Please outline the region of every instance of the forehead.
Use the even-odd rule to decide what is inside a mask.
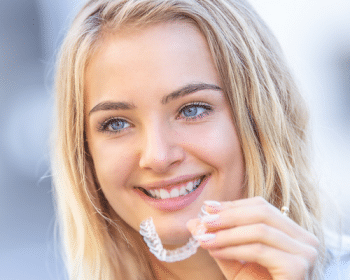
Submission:
[[[98,49],[91,59],[87,68],[85,81],[87,94],[96,102],[105,97],[108,91],[120,92],[127,95],[131,92],[142,92],[143,94],[157,91],[167,93],[187,83],[204,82],[218,84],[218,78],[210,52],[205,38],[195,25],[186,22],[179,21],[168,23],[163,23],[135,29],[126,28],[117,33],[104,34],[103,38]]]
[[[173,21],[154,24],[146,24],[144,27],[139,25],[135,26],[128,24],[113,31],[105,29],[103,30],[89,61],[88,70],[90,65],[99,61],[111,55],[111,54],[116,55],[120,54],[120,58],[125,57],[126,54],[133,52],[141,53],[145,55],[158,52],[162,53],[162,50],[166,51],[171,48],[175,51],[183,50],[188,51],[195,48],[198,52],[206,53],[207,49],[207,43],[205,38],[198,28],[192,21],[179,20],[177,21]]]

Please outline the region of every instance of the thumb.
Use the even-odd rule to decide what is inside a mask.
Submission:
[[[230,260],[214,258],[214,259],[220,268],[226,279],[231,280],[235,280],[242,279],[246,280],[251,279],[256,279],[254,278],[247,277],[247,274],[244,274],[245,278],[236,278],[240,273],[244,266],[243,264],[238,261],[234,260]]]
[[[244,265],[243,266],[241,270],[240,270],[236,276],[235,280],[239,280],[256,279],[266,280],[270,280],[274,279],[272,277],[266,268],[256,263],[248,263]]]
[[[213,257],[216,262],[224,275],[226,279],[233,280],[237,275],[240,271],[243,266],[239,261],[233,260],[228,260],[215,258]],[[202,223],[200,219],[196,218],[198,219],[192,219],[187,222],[186,226],[193,236],[204,234],[206,230]],[[201,243],[200,240],[199,243]],[[243,275],[246,276],[246,274]],[[210,249],[209,252],[210,254]],[[245,278],[248,279],[250,278]]]

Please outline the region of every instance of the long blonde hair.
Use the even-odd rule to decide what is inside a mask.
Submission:
[[[290,207],[290,217],[301,226],[316,235],[323,242],[317,191],[310,172],[307,128],[308,120],[307,110],[286,66],[277,43],[267,27],[246,1],[240,0],[90,0],[77,15],[63,43],[59,56],[56,80],[56,121],[53,136],[52,168],[59,225],[70,279],[153,279],[154,275],[144,249],[134,236],[135,232],[112,211],[98,186],[85,140],[84,127],[84,87],[85,71],[90,59],[102,40],[103,34],[126,28],[143,28],[148,25],[171,21],[184,20],[196,25],[206,38],[226,95],[232,109],[232,115],[239,135],[245,162],[246,177],[245,186],[247,197],[261,196],[278,208],[284,205]],[[315,279],[322,269],[320,261],[315,268]]]

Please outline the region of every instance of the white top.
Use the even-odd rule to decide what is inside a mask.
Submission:
[[[350,280],[350,236],[342,236],[340,237],[333,233],[326,232],[326,243],[330,249],[328,250],[332,258],[330,263],[326,268],[324,274],[324,280]]]

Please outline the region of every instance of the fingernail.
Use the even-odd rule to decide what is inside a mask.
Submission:
[[[222,204],[220,202],[211,200],[206,200],[208,201],[204,201],[204,204],[208,206],[219,206]]]
[[[208,241],[214,239],[216,236],[216,234],[201,234],[203,235],[199,235],[193,236],[196,240],[201,241]]]
[[[208,222],[212,222],[218,219],[220,216],[219,214],[211,214],[213,215],[209,215],[201,217],[202,222],[206,222],[206,223]]]
[[[201,223],[197,225],[193,233],[193,235],[197,236],[205,234],[207,229],[206,228],[204,224],[202,223]]]

